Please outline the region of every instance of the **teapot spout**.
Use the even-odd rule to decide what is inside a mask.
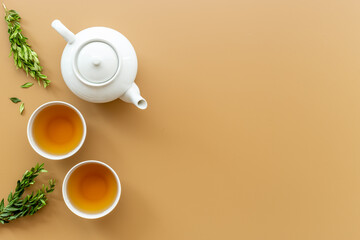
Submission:
[[[120,98],[122,100],[129,103],[132,103],[140,109],[142,109],[142,110],[147,108],[147,101],[140,95],[140,91],[138,87],[134,82],[132,85]]]
[[[53,21],[51,25],[69,44],[72,44],[75,40],[75,35],[58,20],[57,19]]]

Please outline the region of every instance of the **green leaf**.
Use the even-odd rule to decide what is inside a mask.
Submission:
[[[4,200],[3,198],[0,204],[0,212],[2,212],[4,207]]]
[[[24,55],[24,59],[26,63],[28,60],[28,54],[27,49],[24,44],[22,47]]]
[[[19,218],[22,213],[23,212],[20,212],[14,216],[17,218]]]
[[[6,210],[11,212],[19,210],[17,209],[19,208],[12,207],[7,207]]]
[[[5,213],[0,214],[0,217],[7,217],[11,215],[13,213],[9,212],[5,212]]]
[[[34,83],[28,82],[26,83],[22,85],[21,84],[21,88],[28,88],[34,85],[32,84]]]
[[[8,202],[10,202],[12,198],[12,192],[10,192],[10,194],[8,196]]]
[[[23,112],[25,108],[24,103],[21,103],[19,110],[20,114],[22,115]]]
[[[14,103],[22,102],[21,101],[21,100],[15,97],[13,97],[9,99]]]
[[[13,195],[13,198],[8,204],[8,206],[11,206],[12,205],[17,201],[18,197],[16,198],[14,198],[15,195]]]

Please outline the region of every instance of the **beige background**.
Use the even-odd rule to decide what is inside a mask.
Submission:
[[[22,90],[19,85],[32,80],[21,71],[16,71],[12,59],[8,58],[9,45],[5,21],[0,24],[1,108],[1,156],[0,195],[6,197],[24,171],[38,162],[44,162],[49,172],[38,181],[53,177],[58,181],[57,189],[50,197],[48,206],[37,214],[0,227],[0,239],[19,239],[26,236],[35,239],[188,239],[305,240],[360,239],[360,2],[339,0],[306,1],[266,0],[215,0],[175,1],[155,0],[109,1],[47,1],[43,0],[25,1],[6,0],[7,7],[15,9],[23,16],[22,25],[30,43],[39,55],[45,72],[53,82],[46,91],[38,86]],[[51,20],[58,18],[74,32],[93,26],[107,26],[122,32],[133,44],[138,54],[139,69],[136,81],[150,105],[144,112],[120,101],[103,104],[87,103],[74,96],[66,87],[60,74],[60,57],[66,42],[50,27]],[[31,113],[38,105],[51,100],[63,100],[75,105],[84,115],[88,124],[88,137],[81,151],[72,158],[61,161],[52,161],[41,158],[31,148],[26,139],[26,124]],[[61,182],[66,173],[74,164],[87,159],[96,159],[109,163],[118,173],[124,189],[118,207],[108,216],[92,222],[73,215],[66,207],[61,197]],[[18,115],[18,106],[7,99],[14,96],[21,98],[27,106],[23,116]]]

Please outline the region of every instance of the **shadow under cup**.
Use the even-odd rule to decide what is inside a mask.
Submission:
[[[67,158],[75,154],[80,149],[84,142],[86,137],[86,125],[85,120],[79,110],[70,104],[62,101],[52,101],[44,104],[37,108],[30,117],[27,128],[27,134],[29,142],[32,147],[39,155],[52,160],[59,160]]]

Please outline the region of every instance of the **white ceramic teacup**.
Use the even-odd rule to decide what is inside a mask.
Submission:
[[[37,108],[32,114],[28,122],[27,129],[27,136],[30,144],[35,151],[40,155],[48,159],[55,160],[61,160],[69,157],[75,154],[82,146],[85,140],[87,131],[86,124],[85,120],[80,111],[77,109],[72,105],[68,103],[60,101],[52,101],[44,104]],[[69,152],[65,154],[60,154],[58,155],[49,153],[40,148],[34,139],[33,128],[34,121],[40,112],[46,108],[55,105],[64,105],[72,109],[78,115],[81,120],[83,128],[82,138],[81,139],[79,143],[74,149]]]
[[[119,201],[121,193],[121,186],[119,178],[115,171],[108,165],[102,162],[94,160],[88,160],[79,163],[71,168],[66,175],[63,181],[62,190],[62,192],[63,198],[68,208],[75,214],[83,218],[90,219],[95,219],[100,218],[108,214],[115,208]],[[106,167],[106,168],[110,170],[116,180],[117,184],[117,191],[114,200],[110,206],[104,210],[100,212],[94,213],[88,213],[80,210],[73,205],[68,195],[68,184],[70,176],[74,173],[75,170],[81,166],[88,164],[95,164],[93,163],[99,164]]]

